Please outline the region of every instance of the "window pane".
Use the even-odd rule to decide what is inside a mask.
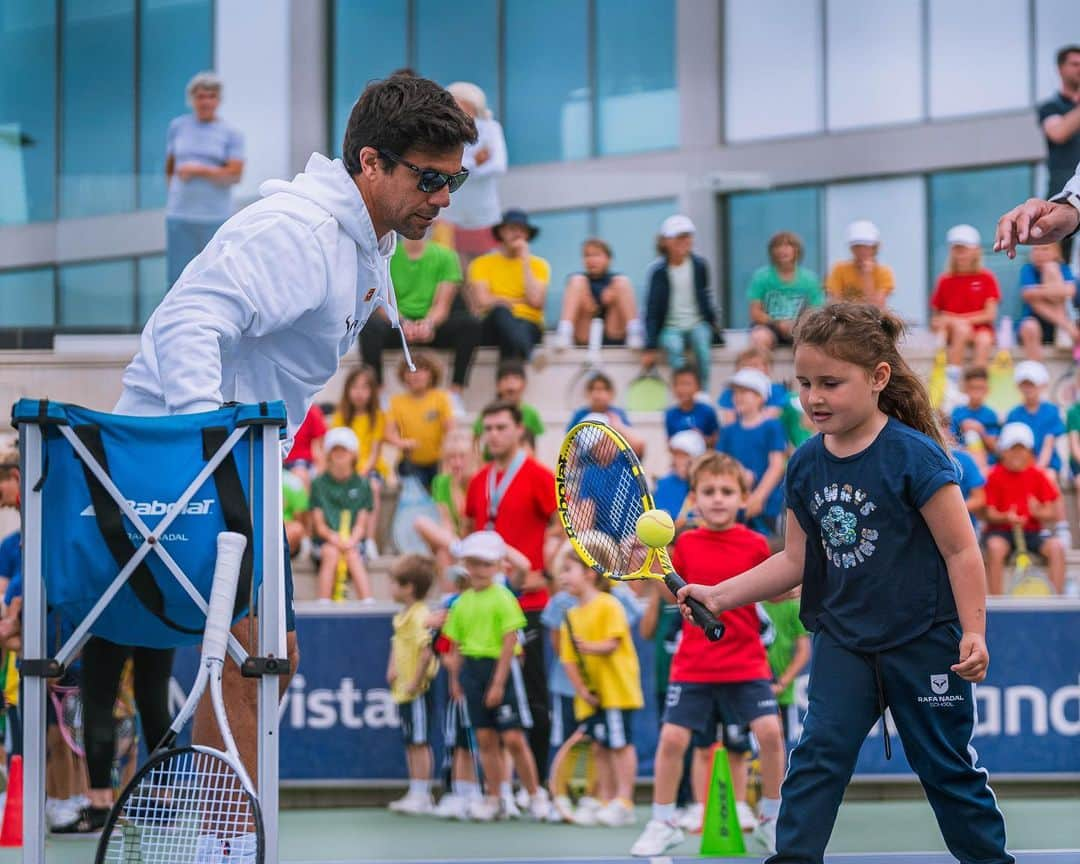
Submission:
[[[1038,101],[1045,101],[1061,88],[1056,62],[1056,54],[1059,49],[1070,44],[1080,44],[1080,15],[1075,0],[1035,0],[1035,41],[1036,97]]]
[[[0,277],[0,328],[29,327],[51,327],[54,322],[54,273],[52,267],[46,268],[1,272]]]
[[[165,295],[168,289],[166,269],[166,260],[164,255],[139,258],[137,263],[138,289],[137,305],[138,325],[142,327]]]
[[[473,0],[467,3],[447,3],[442,0],[415,0],[417,65],[419,73],[444,85],[459,81],[473,82],[484,90],[489,108],[497,115],[499,110],[498,53],[499,36],[497,0]]]
[[[171,119],[188,111],[185,93],[186,84],[195,73],[212,67],[212,5],[210,0],[139,0],[141,14],[139,40],[139,208],[159,208],[165,206],[166,184],[164,172],[166,132]],[[227,114],[228,82],[225,82],[224,97]]]
[[[939,118],[1008,110],[1028,106],[1030,99],[1029,28],[1028,4],[1011,0],[930,0],[929,11],[930,117]]]
[[[923,323],[927,316],[928,293],[926,275],[923,263],[926,259],[926,223],[925,184],[922,176],[893,179],[831,185],[826,190],[826,243],[828,267],[851,256],[846,237],[848,224],[859,219],[869,219],[877,225],[882,237],[877,260],[893,269],[896,286],[888,304],[907,321]]]
[[[74,218],[134,210],[134,0],[67,0],[63,5],[61,188],[61,217]]]
[[[726,137],[731,142],[821,132],[823,99],[820,8],[818,2],[792,2],[788,0],[726,0],[724,32]]]
[[[867,15],[864,0],[827,0],[827,35],[828,127],[835,130],[920,120],[923,113],[923,67],[921,45],[922,23],[921,0],[896,0],[875,6],[872,15]]]
[[[55,180],[56,30],[56,0],[0,0],[0,159],[0,225],[54,219]]]
[[[581,243],[589,236],[590,224],[588,210],[568,210],[532,214],[530,218],[541,230],[535,241],[530,244],[531,251],[548,261],[551,266],[551,282],[548,289],[545,306],[545,320],[548,327],[554,327],[559,320],[564,290],[568,276],[582,270]]]
[[[1020,310],[1018,283],[1020,269],[1026,258],[1024,252],[1011,262],[1005,255],[991,253],[995,226],[1000,215],[1031,195],[1033,172],[1029,164],[981,170],[946,172],[931,175],[929,184],[931,255],[929,261],[931,285],[943,269],[947,258],[946,233],[953,225],[964,223],[974,225],[981,234],[984,255],[982,264],[997,275],[1002,294],[1001,313],[1016,317]]]
[[[368,82],[385,77],[407,63],[407,4],[398,0],[334,0],[332,18],[332,152],[339,155],[346,125],[352,108]]]
[[[660,224],[664,219],[679,211],[676,199],[663,199],[649,202],[601,207],[596,210],[596,228],[598,236],[610,245],[615,256],[612,263],[613,270],[626,275],[635,286],[641,316],[644,317],[643,306],[647,287],[644,280],[647,269],[657,256],[655,246]],[[716,289],[715,277],[711,288]]]
[[[579,0],[547,0],[543,4],[531,0],[504,0],[506,109],[504,124],[511,164],[522,164],[588,158],[592,151],[591,118],[588,80],[587,5]]]
[[[90,328],[113,328],[124,333],[134,328],[135,277],[133,260],[125,259],[59,267],[60,291],[60,326],[77,329]]]
[[[675,0],[595,0],[596,71],[598,103],[599,155],[606,155],[674,148],[679,146],[679,111],[675,56]]]
[[[781,190],[730,195],[728,199],[726,227],[726,244],[728,282],[727,319],[731,327],[746,328],[750,324],[747,291],[754,272],[769,263],[768,240],[779,231],[792,231],[800,237],[804,250],[802,265],[821,277],[822,270],[820,258],[821,242],[820,224],[821,192],[816,186]]]

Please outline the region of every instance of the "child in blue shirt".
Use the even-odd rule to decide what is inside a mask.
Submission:
[[[1042,361],[1043,345],[1054,345],[1057,329],[1062,329],[1073,344],[1073,357],[1080,362],[1080,347],[1077,343],[1080,334],[1070,312],[1070,306],[1075,302],[1076,288],[1075,277],[1068,264],[1064,262],[1059,243],[1031,246],[1030,261],[1021,268],[1020,283],[1023,304],[1017,332],[1027,360]]]
[[[701,387],[700,378],[695,368],[685,367],[672,372],[672,391],[675,398],[675,404],[665,410],[665,428],[668,439],[685,430],[695,430],[700,433],[710,447],[715,445],[719,430],[719,424],[716,412],[711,405],[699,401],[695,398]]]
[[[783,384],[772,380],[772,353],[762,347],[752,347],[742,351],[736,356],[735,365],[736,372],[746,369],[755,369],[763,373],[770,381],[770,389],[763,412],[769,418],[780,418],[789,401],[789,392]],[[729,386],[720,392],[717,402],[719,407],[718,414],[721,426],[731,425],[736,416],[733,389]]]
[[[744,520],[749,527],[768,537],[780,534],[778,521],[783,507],[782,483],[787,443],[785,431],[779,420],[764,414],[765,404],[773,385],[764,373],[756,369],[745,368],[738,371],[730,381],[737,415],[733,423],[722,428],[717,447],[719,451],[733,457],[752,475],[751,491],[744,503]]]
[[[671,455],[671,472],[658,480],[653,494],[655,507],[666,512],[673,518],[676,533],[686,527],[690,516],[689,495],[690,488],[689,481],[691,463],[706,452],[706,444],[699,431],[688,429],[677,433],[669,439],[668,444]]]
[[[977,366],[968,368],[964,371],[962,388],[968,403],[954,407],[951,417],[951,432],[957,443],[973,454],[982,453],[982,459],[976,458],[983,470],[994,461],[997,437],[1000,433],[1001,421],[997,414],[986,402],[989,391],[989,376],[986,367]]]
[[[586,419],[596,419],[609,424],[625,438],[641,459],[644,452],[644,439],[631,428],[631,423],[625,411],[614,404],[615,388],[613,380],[603,371],[595,371],[587,378],[585,386],[586,405],[576,410],[567,425],[567,431],[574,426]],[[595,418],[589,415],[600,415]]]
[[[1041,399],[1045,387],[1049,384],[1049,372],[1043,364],[1035,361],[1024,361],[1017,364],[1014,373],[1014,379],[1021,393],[1021,404],[1010,410],[1005,423],[1020,422],[1031,428],[1035,439],[1036,464],[1043,469],[1049,468],[1055,473],[1060,470],[1061,464],[1056,448],[1056,438],[1066,432],[1058,405]]]
[[[924,385],[898,352],[904,325],[893,313],[865,304],[841,303],[804,313],[795,330],[794,363],[802,404],[820,433],[793,454],[786,476],[787,524],[784,549],[748,572],[714,586],[688,585],[678,593],[681,604],[693,596],[717,613],[785,593],[802,583],[801,621],[813,635],[813,667],[809,684],[809,707],[799,745],[792,751],[775,828],[775,856],[769,862],[821,862],[846,787],[867,733],[889,707],[909,762],[920,778],[949,851],[959,861],[1014,864],[1005,847],[1005,822],[970,743],[976,722],[973,683],[984,680],[989,660],[986,642],[986,576],[979,548]],[[892,757],[886,733],[886,757]]]

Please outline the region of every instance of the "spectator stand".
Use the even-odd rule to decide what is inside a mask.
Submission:
[[[228,406],[213,412],[154,418],[124,417],[45,400],[21,399],[12,410],[22,453],[24,572],[23,642],[25,790],[24,862],[44,864],[45,724],[46,678],[59,675],[93,632],[113,641],[161,647],[198,644],[202,636],[218,532],[229,528],[250,538],[242,572],[238,608],[257,598],[261,609],[257,657],[249,657],[235,638],[230,636],[229,653],[253,677],[260,677],[258,720],[258,791],[265,822],[267,863],[276,864],[278,844],[278,673],[286,668],[282,531],[280,432],[286,421],[282,402]],[[61,609],[75,629],[54,657],[46,656],[46,593],[51,608]]]

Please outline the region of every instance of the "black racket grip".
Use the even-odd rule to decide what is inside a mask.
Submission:
[[[686,604],[691,610],[692,618],[697,625],[702,628],[708,640],[715,642],[722,638],[726,628],[704,604],[693,598],[686,600]],[[666,585],[675,596],[688,583],[675,573],[667,573],[664,578]]]

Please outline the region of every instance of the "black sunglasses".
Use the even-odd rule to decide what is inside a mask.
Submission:
[[[469,172],[466,168],[452,175],[429,168],[422,168],[405,160],[391,151],[380,148],[376,151],[382,156],[394,162],[402,165],[418,175],[418,190],[428,194],[434,193],[448,185],[450,194],[456,192],[468,178]]]

